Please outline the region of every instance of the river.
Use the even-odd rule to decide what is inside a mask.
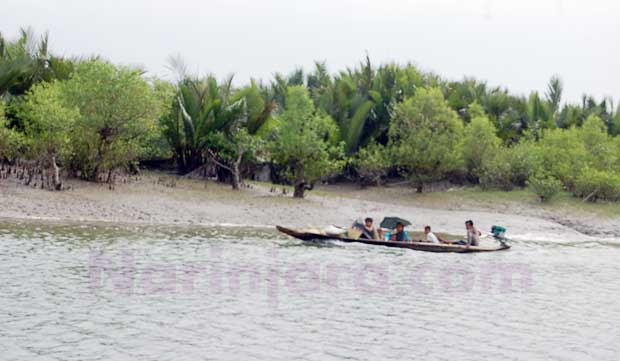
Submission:
[[[618,279],[620,248],[614,242],[516,242],[510,251],[481,254],[438,254],[351,244],[308,244],[280,235],[272,230],[213,229],[87,225],[54,225],[0,221],[0,360],[480,360],[618,360],[620,356],[620,283]]]

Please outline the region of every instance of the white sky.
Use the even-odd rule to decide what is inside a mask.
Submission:
[[[246,82],[251,77],[267,79],[276,71],[289,72],[296,66],[311,67],[313,60],[326,60],[331,72],[357,64],[368,51],[375,64],[388,61],[413,62],[422,68],[452,79],[473,76],[495,85],[507,86],[512,92],[525,94],[532,90],[544,91],[548,79],[554,74],[560,75],[565,82],[565,99],[577,102],[583,92],[620,99],[620,1],[611,0],[334,0],[75,0],[1,0],[0,30],[5,36],[14,37],[21,26],[31,26],[39,33],[49,30],[53,52],[66,55],[83,55],[100,54],[114,62],[143,66],[156,75],[167,76],[166,63],[169,55],[180,54],[192,69],[201,73],[213,72],[220,77],[235,72],[237,82]]]

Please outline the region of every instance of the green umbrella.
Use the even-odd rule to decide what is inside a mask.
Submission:
[[[385,217],[381,223],[380,225],[382,228],[391,229],[395,229],[397,224],[401,223],[405,226],[411,225],[411,222],[407,221],[407,220],[397,217]]]

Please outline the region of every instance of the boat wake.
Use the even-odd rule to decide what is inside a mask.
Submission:
[[[519,245],[527,247],[559,248],[563,247],[580,248],[599,248],[603,247],[614,248],[620,248],[620,240],[616,239],[589,240],[583,241],[568,241],[546,240],[530,240],[517,238],[510,241],[511,245]]]

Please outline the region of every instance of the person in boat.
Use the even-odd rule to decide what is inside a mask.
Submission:
[[[480,244],[480,240],[481,232],[476,229],[472,220],[465,221],[466,231],[466,240],[461,240],[453,242],[451,244],[470,246],[477,246]]]
[[[469,220],[465,222],[465,224],[467,232],[467,241],[466,245],[473,246],[479,246],[480,242],[480,240],[481,232],[476,229],[472,220]]]
[[[411,239],[408,234],[404,229],[404,225],[403,224],[399,222],[396,226],[396,231],[397,232],[390,234],[389,239],[390,241],[399,242],[411,242]]]
[[[474,246],[479,246],[480,240],[481,232],[476,229],[472,220],[465,221],[466,231],[466,240],[462,240],[451,242],[446,242],[455,245]]]
[[[431,227],[427,225],[428,226],[425,226],[424,232],[426,236],[426,238],[425,242],[437,244],[442,243],[450,243],[439,236],[435,234],[431,231]]]
[[[372,218],[368,217],[364,219],[364,223],[362,227],[358,227],[362,232],[362,233],[359,238],[363,238],[372,240],[376,240],[380,239],[379,231],[373,225],[374,222]]]

